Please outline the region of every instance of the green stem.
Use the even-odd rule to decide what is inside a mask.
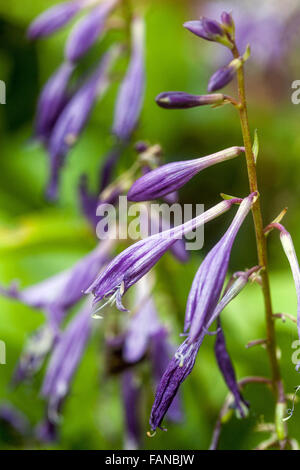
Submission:
[[[264,300],[266,324],[267,348],[270,363],[273,389],[276,394],[277,401],[281,402],[285,402],[279,366],[276,353],[276,340],[269,279],[266,238],[263,231],[263,222],[261,208],[260,199],[259,197],[253,205],[252,210],[255,230],[257,250],[259,265],[263,267],[261,272],[262,284],[262,289]],[[252,142],[249,125],[245,90],[244,69],[242,65],[237,72],[238,86],[240,104],[239,109],[240,119],[244,143],[249,183],[251,192],[258,191],[256,165],[252,149]],[[234,46],[232,55],[236,58],[240,57],[238,49]]]

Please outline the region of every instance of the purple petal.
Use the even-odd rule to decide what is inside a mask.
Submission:
[[[65,56],[71,62],[77,62],[92,46],[96,41],[104,29],[106,20],[111,11],[117,3],[117,0],[108,0],[95,8],[75,25],[71,32],[66,45]]]
[[[113,128],[113,133],[120,139],[125,141],[129,139],[137,124],[142,106],[144,95],[145,80],[144,51],[144,34],[145,26],[142,18],[137,17],[133,20],[132,27],[132,53],[130,63],[125,77],[120,88],[116,104]]]
[[[205,105],[210,105],[222,103],[224,100],[224,95],[220,94],[206,95],[194,95],[183,92],[164,92],[159,94],[156,98],[156,103],[163,108],[170,109],[183,109],[195,107]]]
[[[183,186],[195,175],[204,169],[216,164],[236,157],[244,150],[242,147],[232,147],[211,155],[192,160],[168,163],[145,174],[134,183],[130,189],[127,196],[130,201],[144,201],[156,199],[178,190]]]
[[[30,26],[28,32],[28,37],[31,39],[35,39],[46,36],[50,35],[58,30],[68,23],[79,11],[81,8],[80,1],[69,1],[54,6],[50,8],[37,17]]]
[[[222,67],[215,72],[209,80],[208,89],[209,92],[213,92],[218,90],[224,87],[229,83],[232,81],[236,74],[236,68],[231,66],[224,66],[226,67]]]

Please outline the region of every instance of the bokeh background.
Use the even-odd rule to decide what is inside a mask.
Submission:
[[[300,183],[300,107],[291,103],[291,83],[300,77],[299,41],[300,37],[300,8],[295,1],[285,2],[285,13],[280,1],[200,1],[148,0],[146,7],[147,37],[147,89],[141,121],[134,138],[162,144],[166,161],[180,160],[205,155],[242,142],[237,114],[229,105],[219,109],[199,108],[183,111],[167,111],[156,106],[154,99],[159,92],[171,90],[205,93],[208,79],[217,68],[228,60],[224,47],[195,38],[181,26],[184,21],[197,18],[202,12],[214,15],[228,8],[253,45],[252,55],[246,66],[251,131],[257,128],[260,142],[258,162],[259,179],[265,223],[270,222],[285,206],[289,207],[284,223],[293,236],[296,249],[300,254]],[[117,87],[113,86],[106,97],[96,106],[89,124],[78,144],[72,152],[63,173],[61,195],[58,203],[49,205],[44,196],[48,172],[47,160],[44,150],[31,142],[36,101],[42,86],[60,62],[68,28],[45,40],[30,44],[26,39],[26,29],[34,17],[54,2],[47,0],[1,0],[0,5],[0,79],[7,83],[7,105],[0,105],[0,124],[0,282],[5,285],[18,278],[22,286],[31,285],[69,266],[95,246],[95,236],[80,212],[77,188],[79,176],[85,171],[95,186],[99,162],[112,145],[110,130]],[[123,446],[123,412],[120,402],[120,386],[118,377],[104,377],[105,362],[101,333],[98,329],[90,342],[74,381],[72,391],[65,404],[59,442],[50,446],[25,440],[8,430],[4,423],[0,423],[0,448],[119,449]],[[184,419],[181,424],[168,424],[168,433],[160,432],[152,439],[145,437],[143,449],[204,449],[208,447],[214,424],[227,392],[214,358],[213,339],[209,337],[202,346],[193,372],[182,388]],[[13,389],[10,385],[11,376],[27,336],[45,321],[42,314],[11,300],[0,298],[0,338],[7,344],[7,365],[0,365],[0,402],[10,402],[26,414],[33,427],[44,414],[44,403],[39,394],[44,369],[29,384]],[[264,313],[258,285],[249,285],[222,316],[229,349],[239,378],[249,375],[269,375],[266,351],[261,346],[247,350],[244,345],[251,340],[265,337]],[[205,231],[205,247],[200,253],[193,253],[188,264],[180,265],[168,254],[158,265],[155,297],[162,319],[171,328],[173,343],[178,344],[187,296],[196,270],[205,253],[222,235],[230,220],[230,215],[209,224]],[[218,201],[220,192],[244,196],[248,191],[245,165],[242,157],[210,169],[197,176],[180,191],[181,203],[203,203],[209,206]],[[244,394],[251,404],[250,417],[243,421],[234,418],[224,426],[220,444],[223,449],[251,449],[269,435],[255,432],[255,427],[260,421],[271,422],[274,405],[270,391],[259,385],[250,385]],[[296,294],[290,270],[275,232],[269,241],[272,292],[274,311],[296,315]],[[297,337],[295,324],[276,322],[281,367],[287,391],[292,393],[300,380],[291,359],[291,344]],[[253,227],[250,216],[236,239],[230,266],[233,271],[256,265]],[[300,407],[296,405],[295,414],[289,422],[290,434],[300,440]],[[121,160],[118,172],[129,166],[135,157],[134,151],[128,151]],[[152,399],[148,397],[142,422],[146,434]],[[86,60],[92,62],[106,46],[101,42]],[[225,91],[236,95],[236,82]],[[139,8],[141,2],[132,0]]]

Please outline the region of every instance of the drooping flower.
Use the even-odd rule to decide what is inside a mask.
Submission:
[[[123,358],[128,363],[136,363],[140,361],[147,352],[152,337],[163,328],[162,327],[158,319],[154,302],[150,293],[151,285],[151,281],[148,274],[137,283],[136,290],[135,307],[136,313],[130,318],[128,327],[125,334],[123,350]]]
[[[155,398],[151,412],[150,419],[150,425],[152,430],[154,431],[158,428],[163,429],[161,426],[162,421],[178,391],[180,385],[192,371],[196,358],[199,349],[203,339],[203,335],[199,340],[190,344],[187,339],[180,345],[170,362],[165,372],[162,377],[156,392]]]
[[[226,383],[234,398],[235,402],[235,407],[238,412],[240,417],[245,418],[249,405],[247,401],[242,396],[237,382],[234,368],[231,359],[227,350],[225,338],[221,325],[220,317],[218,319],[218,326],[216,339],[215,346],[215,353],[218,365]]]
[[[254,201],[258,193],[252,193],[243,200],[229,228],[221,239],[210,251],[206,256],[199,269],[194,279],[187,303],[185,321],[185,332],[189,329],[189,341],[192,342],[197,340],[203,328],[208,322],[216,307],[223,287],[228,267],[232,246],[238,232]]]
[[[107,0],[97,6],[88,14],[84,17],[75,25],[70,34],[66,45],[65,54],[68,61],[73,62],[77,62],[92,46],[103,31],[105,26],[106,19],[112,10],[117,4],[118,0]]]
[[[167,412],[171,410],[170,406],[176,406],[176,401],[178,398],[178,388],[191,372],[195,363],[196,357],[204,338],[208,333],[209,328],[232,299],[243,289],[252,273],[260,269],[257,266],[247,271],[236,273],[237,279],[230,285],[211,316],[194,342],[190,342],[188,338],[180,345],[173,357],[166,367],[158,386],[154,402],[151,413],[150,422],[152,431],[161,426],[162,420]],[[158,349],[155,353],[161,356],[161,351]],[[157,362],[159,363],[159,357]]]
[[[236,199],[223,201],[216,206],[184,224],[164,232],[153,235],[132,245],[117,256],[99,276],[87,290],[86,293],[93,293],[95,297],[95,304],[106,297],[110,297],[109,303],[116,302],[117,308],[121,310],[126,310],[122,304],[121,299],[125,292],[148,272],[174,243],[185,234],[211,220],[227,210],[235,203],[241,201]]]
[[[120,140],[127,141],[130,137],[137,124],[143,102],[145,83],[144,46],[145,26],[144,21],[141,17],[135,17],[132,22],[132,47],[131,58],[126,75],[121,85],[116,104],[113,127],[113,132]]]
[[[48,417],[51,422],[57,422],[59,412],[61,408],[64,399],[68,393],[74,375],[81,360],[88,340],[91,332],[91,302],[89,298],[80,312],[74,317],[70,323],[62,333],[55,347],[50,360],[44,380],[41,393],[48,401]]]
[[[232,49],[232,43],[223,27],[223,25],[214,20],[205,17],[201,17],[200,20],[194,20],[185,22],[183,26],[191,32],[196,35],[206,40],[211,41],[218,42]]]
[[[216,164],[236,157],[244,151],[244,148],[235,146],[208,156],[186,161],[174,162],[166,164],[147,173],[137,180],[130,189],[127,196],[130,201],[143,201],[156,199],[177,190],[186,184],[191,178],[204,169]]]
[[[35,431],[35,437],[40,441],[44,443],[52,443],[57,441],[58,437],[58,423],[51,421],[48,416],[46,416],[43,421],[42,421],[36,426]]]
[[[139,411],[141,387],[137,380],[133,371],[131,370],[126,370],[122,375],[122,396],[124,407],[125,433],[125,450],[136,450],[140,447],[141,441],[141,431]]]
[[[25,304],[33,308],[45,311],[51,325],[56,329],[65,315],[66,311],[76,304],[83,296],[83,293],[107,261],[113,242],[112,240],[105,240],[100,244],[90,253],[70,268],[55,275],[33,286],[20,290],[14,285],[7,289],[1,288],[0,293],[8,297],[16,299]]]
[[[206,105],[213,105],[222,103],[227,98],[222,94],[197,95],[181,92],[173,91],[175,92],[165,92],[161,93],[157,96],[155,100],[158,105],[163,108],[170,109],[183,109],[201,106]]]
[[[224,87],[233,80],[236,74],[237,70],[242,66],[243,60],[239,58],[232,61],[226,66],[222,67],[215,72],[211,77],[208,84],[208,91],[213,92],[218,90]]]
[[[45,142],[47,142],[50,136],[54,126],[60,114],[68,101],[67,85],[74,69],[74,65],[67,63],[63,63],[50,79],[48,81],[44,87],[40,96],[37,109],[35,128],[35,133],[36,137],[41,139]]]
[[[61,3],[50,8],[45,11],[34,20],[30,26],[28,32],[28,37],[31,39],[35,39],[48,36],[60,29],[68,23],[79,12],[82,7],[84,2],[78,0],[74,0]]]
[[[89,118],[97,98],[102,96],[106,90],[109,83],[108,76],[110,70],[119,53],[119,47],[112,47],[104,56],[96,70],[85,82],[82,86],[74,95],[62,112],[56,123],[51,136],[49,144],[49,148],[51,167],[51,175],[48,190],[48,195],[50,199],[56,198],[59,176],[59,172],[64,163],[65,158],[69,150],[76,142],[78,138]]]

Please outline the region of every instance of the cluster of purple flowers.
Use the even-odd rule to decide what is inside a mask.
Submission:
[[[60,172],[68,154],[77,141],[86,125],[96,103],[105,93],[112,79],[110,72],[116,60],[123,50],[122,44],[114,44],[95,66],[85,77],[81,77],[72,85],[72,77],[81,59],[104,34],[109,28],[108,17],[118,6],[120,0],[73,0],[52,7],[37,18],[29,28],[28,37],[33,40],[51,35],[67,24],[76,16],[83,12],[84,16],[73,26],[68,38],[64,53],[64,62],[47,82],[41,93],[37,109],[35,136],[43,142],[49,155],[50,169],[50,178],[47,192],[49,199],[57,198]],[[127,143],[137,124],[143,102],[145,77],[144,66],[144,42],[145,28],[143,18],[135,15],[130,26],[132,42],[131,47],[131,56],[126,74],[121,84],[116,103],[114,121],[112,127],[112,131],[116,138],[115,146],[120,148],[120,142]]]

